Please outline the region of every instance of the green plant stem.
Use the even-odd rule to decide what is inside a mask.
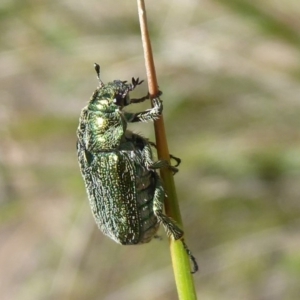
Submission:
[[[170,248],[174,273],[179,299],[184,300],[192,300],[197,299],[195,290],[194,281],[190,271],[190,263],[182,243],[180,240],[175,241],[170,238]],[[145,4],[143,0],[137,0],[138,10],[145,61],[149,92],[151,98],[155,97],[159,92],[158,87],[152,51],[150,39],[147,26],[147,22]],[[182,228],[182,222],[175,188],[174,179],[171,171],[166,168],[161,170],[161,176],[164,183],[164,187],[168,196],[165,199],[165,208],[166,214],[175,220]],[[169,161],[170,162],[163,117],[162,115],[160,119],[154,122],[156,141],[157,146],[158,158]]]

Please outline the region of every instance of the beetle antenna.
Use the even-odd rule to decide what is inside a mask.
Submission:
[[[99,64],[95,63],[94,62],[94,67],[96,71],[98,80],[99,80],[99,86],[102,87],[104,85],[100,78],[100,68]]]

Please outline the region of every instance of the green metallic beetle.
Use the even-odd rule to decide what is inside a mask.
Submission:
[[[77,132],[77,151],[80,169],[84,180],[90,204],[95,221],[102,232],[116,242],[125,245],[148,243],[155,235],[161,222],[168,235],[177,240],[183,238],[183,232],[174,221],[163,213],[163,204],[165,193],[160,177],[155,170],[164,167],[169,167],[176,171],[176,168],[169,166],[168,162],[161,160],[153,162],[151,143],[143,137],[127,130],[127,122],[143,122],[159,118],[163,108],[161,100],[157,97],[153,99],[154,107],[145,111],[137,113],[124,112],[123,107],[133,103],[137,103],[149,99],[149,95],[138,99],[130,99],[129,93],[144,81],[132,78],[132,84],[118,80],[104,84],[100,79],[100,65],[94,64],[99,80],[99,86],[93,94],[87,106],[82,109]],[[183,241],[184,247],[193,263],[193,273],[197,271],[198,267],[195,259]]]

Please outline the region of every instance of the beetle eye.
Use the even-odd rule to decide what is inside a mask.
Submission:
[[[130,104],[130,99],[129,94],[127,94],[124,100],[124,106],[126,106]]]
[[[122,95],[121,94],[117,94],[114,100],[114,104],[116,104],[118,106],[123,107],[124,105],[124,99]]]

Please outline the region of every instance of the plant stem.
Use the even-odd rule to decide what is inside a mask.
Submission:
[[[195,289],[193,278],[190,271],[190,263],[182,243],[181,240],[176,240],[170,239],[170,248],[174,273],[179,299],[184,300],[190,300],[197,299]],[[145,4],[143,0],[137,0],[138,10],[145,61],[149,92],[151,98],[157,96],[159,91],[157,81],[151,45],[150,39],[147,26],[147,22]],[[164,183],[165,192],[169,196],[165,198],[165,213],[173,219],[182,227],[182,222],[175,187],[173,175],[171,171],[164,167],[161,171],[161,177]],[[163,116],[161,118],[154,122],[157,150],[159,159],[170,161],[170,157],[166,137]]]

